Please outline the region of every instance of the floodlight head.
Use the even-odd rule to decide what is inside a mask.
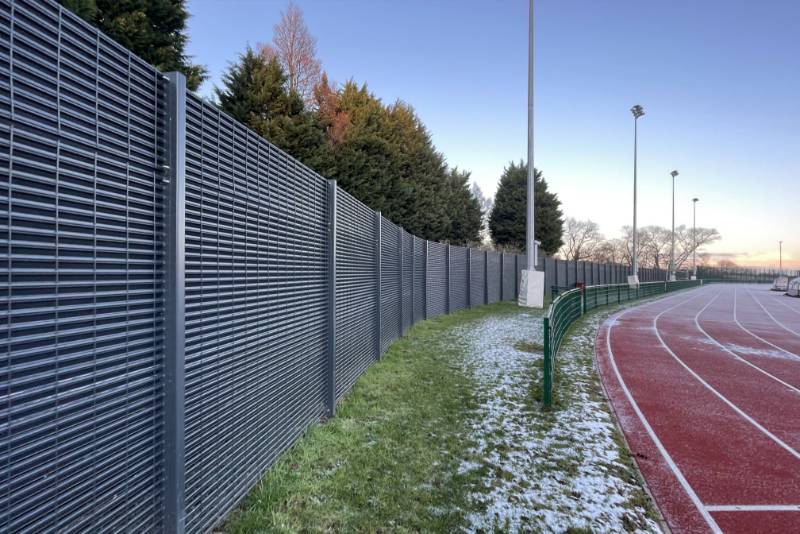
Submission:
[[[637,119],[645,114],[643,109],[642,106],[637,104],[637,105],[632,106],[631,111],[635,119]]]
[[[692,201],[696,203],[698,200],[699,202],[699,198],[693,198]]]
[[[674,170],[670,173],[673,178],[674,178],[679,174],[677,170]]]

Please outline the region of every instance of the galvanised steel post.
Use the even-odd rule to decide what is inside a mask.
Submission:
[[[399,260],[399,304],[399,336],[402,337],[404,330],[404,294],[403,287],[404,283],[403,276],[403,237],[404,231],[401,227],[398,232],[399,238],[399,252],[398,256]]]
[[[449,314],[451,309],[450,288],[450,271],[451,267],[450,262],[450,244],[447,244],[446,247],[446,294],[446,313]]]
[[[489,272],[488,250],[484,250],[484,296],[485,296],[484,300],[484,304],[489,304],[489,282],[488,284],[489,275],[488,270]]]
[[[472,249],[467,247],[467,265],[466,263],[467,275],[466,277],[467,281],[466,285],[467,287],[467,308],[472,308],[471,289],[471,257]]]
[[[427,319],[428,316],[427,311],[427,299],[428,277],[428,269],[429,247],[429,241],[425,239],[424,265],[424,304],[423,308],[424,312],[424,319]]]
[[[376,248],[375,256],[376,260],[376,312],[375,316],[376,326],[375,355],[375,359],[380,360],[382,353],[382,329],[381,306],[382,292],[381,287],[382,267],[381,263],[382,257],[381,249],[382,245],[381,212],[375,211],[375,218]]]
[[[534,156],[534,0],[530,0],[529,5],[528,82],[527,155],[527,196],[526,241],[527,264],[529,270],[535,269],[536,263],[535,220],[535,179]]]
[[[166,210],[165,289],[165,339],[164,388],[164,503],[165,531],[171,534],[182,534],[185,530],[185,208],[186,186],[186,82],[184,74],[171,72],[165,75],[167,82],[167,101],[166,106],[167,124],[166,157],[164,180],[168,194]]]
[[[336,229],[337,209],[337,186],[335,180],[327,180],[328,209],[328,292],[328,341],[327,364],[326,405],[328,416],[332,418],[335,414],[336,364],[335,360],[336,354],[336,262],[337,246]]]
[[[672,181],[672,224],[671,247],[671,251],[669,275],[669,280],[673,282],[676,278],[675,251],[675,178],[680,173],[676,170],[671,171]]]
[[[632,268],[632,275],[638,276],[638,252],[637,247],[638,243],[637,228],[637,168],[638,146],[638,119],[645,114],[642,107],[637,104],[630,109],[634,117],[634,168],[633,207],[633,229]]]
[[[697,265],[696,258],[697,246],[696,223],[696,205],[700,198],[693,198],[693,261],[693,274],[696,280],[697,274]]]

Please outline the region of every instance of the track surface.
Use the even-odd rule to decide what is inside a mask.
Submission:
[[[704,286],[623,311],[606,321],[599,330],[596,345],[599,369],[607,392],[634,455],[659,508],[673,532],[786,533],[800,532],[800,300],[769,291],[768,286],[732,284]]]

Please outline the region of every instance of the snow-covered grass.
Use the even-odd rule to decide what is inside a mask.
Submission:
[[[538,403],[542,353],[524,350],[526,346],[539,346],[542,342],[541,314],[521,312],[511,317],[489,318],[461,330],[462,342],[466,351],[465,368],[476,376],[478,404],[472,415],[469,455],[462,461],[460,472],[479,472],[481,482],[472,489],[467,532],[516,532],[525,531],[566,532],[585,531],[608,532],[660,532],[655,511],[622,440],[604,396],[593,362],[595,332],[601,320],[608,312],[592,315],[578,323],[568,335],[557,360],[559,381],[555,409],[543,413]]]

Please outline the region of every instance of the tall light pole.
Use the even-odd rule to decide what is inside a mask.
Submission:
[[[534,0],[529,0],[529,26],[528,61],[528,94],[527,171],[527,210],[526,243],[527,265],[529,270],[535,270],[537,262],[537,254],[534,230],[535,215],[534,202],[535,191],[534,158],[533,142],[534,138],[534,14]]]
[[[692,198],[693,204],[693,274],[692,279],[696,281],[697,273],[697,263],[696,258],[697,246],[696,223],[696,205],[699,199],[700,198]]]
[[[779,275],[782,275],[782,241],[779,241]]]
[[[675,178],[679,174],[677,170],[673,170],[670,174],[672,177],[672,221],[671,252],[669,281],[676,281],[675,268]]]
[[[633,175],[634,179],[633,196],[633,239],[632,262],[632,275],[629,279],[629,284],[638,286],[638,251],[637,247],[638,243],[637,228],[637,163],[638,141],[638,119],[644,115],[644,111],[641,105],[636,104],[631,109],[634,119],[634,171]]]
[[[534,135],[534,0],[529,0],[529,31],[528,54],[528,133],[527,160],[527,206],[526,229],[526,245],[527,267],[523,270],[519,288],[520,292],[518,302],[520,306],[543,308],[544,290],[544,273],[536,270],[536,266],[538,262],[538,243],[535,239],[535,217],[534,200],[535,194],[534,153],[533,147]]]

